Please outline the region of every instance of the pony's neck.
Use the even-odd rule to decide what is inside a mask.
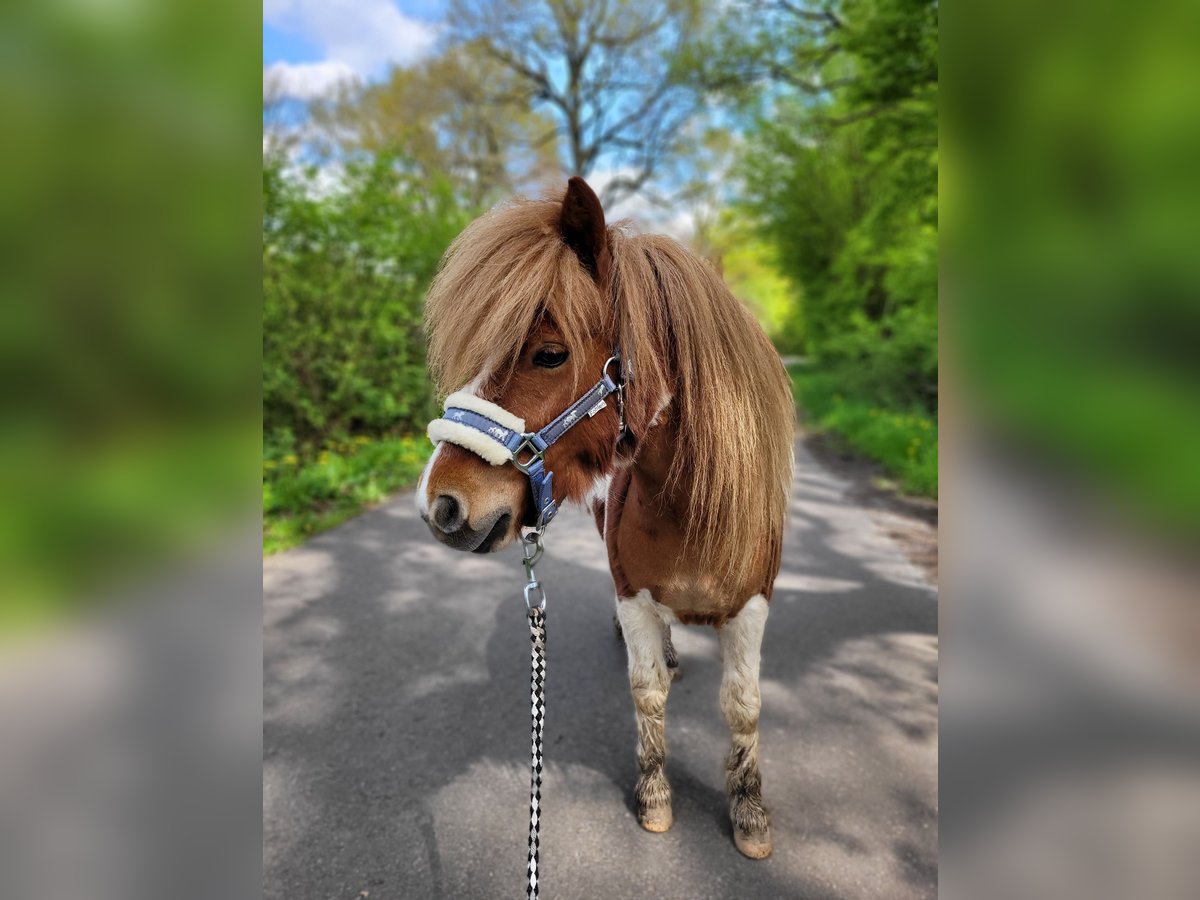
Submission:
[[[640,442],[633,464],[633,474],[645,496],[659,499],[659,511],[675,518],[680,518],[686,503],[689,480],[686,476],[668,490],[670,469],[677,453],[678,443],[678,427],[668,418],[667,422],[651,429]]]

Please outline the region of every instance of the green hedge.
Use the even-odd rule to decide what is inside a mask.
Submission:
[[[281,163],[268,161],[264,169],[263,276],[264,293],[263,410],[265,441],[269,458],[292,452],[307,460],[334,443],[357,435],[390,436],[421,430],[432,412],[421,329],[422,299],[446,246],[467,222],[469,214],[446,182],[415,179],[397,159],[385,156],[363,163],[347,165],[335,184],[321,183],[315,170],[285,173]]]

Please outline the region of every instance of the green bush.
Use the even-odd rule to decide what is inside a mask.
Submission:
[[[901,490],[936,498],[938,490],[938,431],[936,421],[919,409],[903,411],[879,406],[868,400],[843,394],[843,381],[840,375],[806,369],[792,371],[795,396],[809,428],[834,433],[851,448],[880,463],[889,474],[896,478]]]
[[[263,279],[264,291],[263,396],[264,439],[268,454],[293,453],[310,460],[323,449],[355,435],[379,436],[405,434],[421,427],[432,412],[420,323],[423,295],[446,247],[470,217],[447,182],[416,178],[395,158],[382,156],[369,161],[347,164],[334,187],[321,185],[316,169],[286,174],[279,161],[264,163]]]
[[[264,553],[269,554],[297,545],[312,535],[341,523],[367,506],[381,502],[391,493],[416,480],[432,448],[424,435],[376,440],[360,436],[319,452],[313,460],[306,462],[295,454],[266,455],[263,462]]]

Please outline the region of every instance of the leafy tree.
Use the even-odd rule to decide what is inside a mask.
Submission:
[[[741,170],[746,186],[745,206],[777,248],[781,267],[800,285],[803,299],[793,314],[792,336],[802,332],[806,349],[854,390],[891,405],[937,407],[937,0],[845,0],[823,3],[751,0],[731,8],[730,17],[688,58],[693,80],[704,88],[735,100],[747,126],[747,150]]]
[[[308,453],[353,435],[402,434],[416,429],[429,418],[430,400],[421,330],[422,298],[444,249],[470,217],[446,180],[419,177],[390,157],[381,156],[367,163],[348,163],[338,185],[321,187],[316,170],[287,175],[277,158],[264,161],[263,291],[263,415],[267,444]]]
[[[460,44],[413,67],[393,69],[387,82],[344,86],[335,96],[315,102],[311,108],[313,126],[332,155],[401,154],[414,171],[427,178],[445,177],[456,183],[474,205],[480,207],[556,171],[553,149],[543,138],[554,133],[554,123],[532,109],[513,73],[474,45]]]
[[[601,162],[618,174],[605,185],[600,198],[607,204],[644,190],[681,149],[682,128],[696,109],[692,92],[673,75],[673,62],[700,28],[701,4],[697,0],[450,0],[448,22],[452,42],[478,47],[513,76],[515,94],[551,116],[556,126],[541,142],[557,144],[562,167],[568,174],[589,175]]]

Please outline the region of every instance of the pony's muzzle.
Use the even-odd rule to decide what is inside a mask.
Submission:
[[[467,518],[468,506],[465,500],[449,494],[439,494],[431,504],[428,514],[421,514],[431,531],[439,541],[454,549],[479,553],[486,553],[499,548],[511,530],[513,515],[511,510],[503,508],[494,511],[478,522],[470,523]]]
[[[416,504],[419,514],[436,540],[452,549],[485,553],[500,550],[518,535],[517,523],[526,502],[527,479],[511,466],[489,465],[472,452],[447,442],[441,442],[429,462],[417,488]]]

